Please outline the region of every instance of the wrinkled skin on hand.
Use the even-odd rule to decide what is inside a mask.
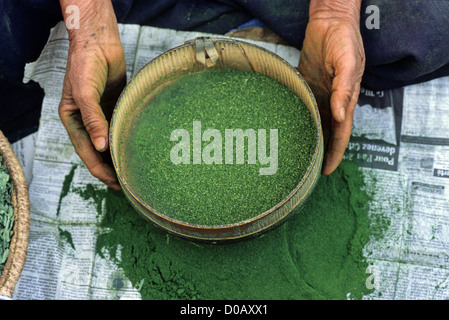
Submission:
[[[126,82],[126,68],[123,49],[120,39],[116,18],[110,1],[79,1],[80,21],[80,28],[75,30],[68,30],[70,43],[67,63],[66,74],[64,79],[62,96],[59,107],[59,115],[67,131],[76,152],[94,177],[99,179],[111,188],[120,189],[115,173],[111,165],[108,143],[109,122],[115,104]],[[61,0],[61,7],[64,13],[64,0]]]
[[[358,99],[365,62],[365,55],[359,26],[360,8],[354,7],[354,11],[344,9],[340,11],[334,6],[330,8],[318,8],[311,3],[309,20],[301,53],[298,69],[309,85],[316,98],[321,117],[325,142],[325,153],[322,174],[329,175],[338,167],[342,159],[351,134],[354,110]]]

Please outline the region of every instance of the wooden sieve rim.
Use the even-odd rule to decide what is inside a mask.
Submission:
[[[186,41],[181,45],[170,49],[151,60],[136,73],[132,77],[121,94],[116,104],[110,124],[110,150],[114,168],[127,198],[140,213],[149,220],[169,232],[194,240],[203,240],[203,233],[213,232],[228,233],[236,232],[242,229],[258,229],[254,231],[248,231],[243,237],[247,237],[278,225],[280,221],[288,217],[295,207],[299,207],[312,191],[321,170],[323,147],[321,120],[316,101],[307,83],[296,68],[292,66],[283,58],[271,51],[255,44],[248,42],[234,39],[214,37],[210,39],[214,46],[222,43],[236,45],[240,48],[239,55],[244,57],[247,64],[243,66],[258,72],[255,66],[241,46],[252,48],[253,52],[258,52],[265,57],[277,62],[276,64],[291,71],[293,77],[300,80],[304,93],[310,100],[313,110],[308,110],[316,116],[317,128],[317,141],[314,154],[310,164],[303,178],[292,192],[275,206],[249,219],[229,224],[217,225],[200,225],[178,220],[159,212],[150,206],[139,197],[128,184],[120,171],[115,144],[118,133],[117,124],[121,119],[118,111],[123,104],[127,102],[133,104],[135,99],[130,97],[141,94],[146,87],[138,86],[143,81],[149,82],[148,78],[150,67],[155,77],[165,77],[165,70],[170,70],[166,64],[161,64],[164,60],[170,63],[177,60],[181,52],[190,58],[193,49],[195,57],[195,62],[199,62],[199,66],[204,65],[204,57],[199,61],[197,44],[196,39]],[[215,65],[211,55],[207,50],[205,42],[200,48],[200,53],[206,49],[206,68]],[[212,240],[223,241],[224,238],[213,239],[208,236],[207,241]],[[181,67],[180,73],[187,70]],[[201,233],[201,235],[193,235],[193,233]],[[236,237],[243,238],[239,233]],[[226,236],[226,241],[231,237]],[[307,189],[301,187],[305,185]],[[300,188],[303,192],[299,192]]]
[[[11,238],[9,255],[0,278],[0,296],[11,297],[12,294],[21,274],[26,259],[28,244],[30,220],[30,212],[28,188],[22,167],[9,142],[0,130],[0,154],[3,158],[3,162],[8,168],[9,174],[12,180],[13,188],[12,200],[14,209],[14,219],[13,234]]]

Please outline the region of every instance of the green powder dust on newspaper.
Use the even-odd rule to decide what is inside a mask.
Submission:
[[[258,238],[228,245],[207,245],[194,243],[171,236],[148,223],[134,210],[121,192],[100,189],[90,186],[80,193],[83,198],[103,202],[100,236],[97,242],[97,254],[112,259],[141,294],[142,299],[348,299],[359,299],[373,291],[367,288],[370,275],[367,271],[368,264],[362,250],[373,235],[369,217],[369,200],[372,195],[367,189],[363,173],[353,162],[344,161],[332,175],[321,177],[314,192],[300,212],[278,228]]]

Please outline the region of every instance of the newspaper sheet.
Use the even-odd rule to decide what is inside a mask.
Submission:
[[[379,188],[371,205],[371,216],[389,218],[390,224],[381,240],[372,240],[365,249],[373,266],[366,272],[374,275],[374,292],[366,299],[449,299],[449,78],[441,78],[429,82],[398,89],[374,92],[363,88],[354,117],[353,133],[345,157],[355,161],[368,172],[374,173]],[[60,204],[63,209],[57,216],[57,209],[64,178],[75,164],[79,164],[72,183],[80,186],[90,183],[101,186],[100,182],[93,178],[75,153],[57,112],[65,69],[69,42],[64,24],[60,23],[52,30],[48,43],[37,61],[26,66],[24,82],[31,80],[38,82],[45,91],[40,126],[37,133],[13,144],[24,166],[30,188],[31,214],[31,225],[28,254],[25,266],[13,296],[16,299],[114,299],[119,297],[110,284],[120,274],[124,280],[119,299],[140,299],[139,293],[112,262],[94,253],[99,219],[93,204],[78,199],[78,195],[69,193]],[[130,25],[118,25],[125,51],[128,78],[150,60],[163,52],[188,40],[204,34]],[[292,47],[251,41],[273,51],[294,65],[298,64],[300,52]],[[76,250],[60,238],[59,230],[70,231]]]

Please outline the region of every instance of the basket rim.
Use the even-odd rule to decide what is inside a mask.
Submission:
[[[10,252],[2,273],[0,276],[0,296],[11,297],[14,290],[15,286],[18,281],[25,263],[28,246],[30,219],[30,211],[28,187],[22,166],[13,150],[11,145],[0,129],[0,155],[2,155],[4,164],[7,166],[13,186],[12,200],[14,209],[14,222],[13,233],[10,244]]]

